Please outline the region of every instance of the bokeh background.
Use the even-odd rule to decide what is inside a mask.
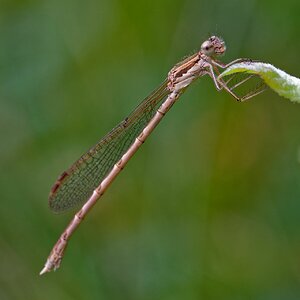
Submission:
[[[240,57],[248,57],[272,63],[299,78],[300,21],[299,17],[300,5],[298,0],[237,1],[161,0],[142,1],[130,0],[45,1],[27,0],[19,1],[3,0],[0,5],[0,186],[0,299],[285,299],[300,299],[300,105],[293,104],[270,91],[246,103],[238,104],[225,92],[217,93],[210,78],[203,78],[188,89],[87,218],[70,242],[60,269],[42,277],[38,275],[53,245],[74,213],[55,215],[48,208],[47,199],[49,191],[57,176],[123,118],[150,92],[162,82],[170,68],[185,56],[193,53],[210,34],[222,35],[228,45],[224,62]]]

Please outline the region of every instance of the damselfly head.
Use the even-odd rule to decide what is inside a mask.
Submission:
[[[211,36],[209,39],[202,43],[201,48],[201,52],[204,54],[208,56],[219,56],[225,53],[226,49],[225,42],[220,38],[216,36]]]

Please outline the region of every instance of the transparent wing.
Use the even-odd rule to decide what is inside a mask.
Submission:
[[[49,196],[49,207],[55,212],[62,212],[70,209],[87,200],[94,190],[100,183],[117,162],[127,150],[154,115],[159,105],[169,92],[167,88],[167,80],[165,80],[162,85],[142,101],[133,112],[105,136],[93,147],[76,161],[72,166],[61,174],[53,186]]]

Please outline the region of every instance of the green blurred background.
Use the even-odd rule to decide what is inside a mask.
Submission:
[[[300,21],[299,17],[300,5],[298,0],[274,1],[159,0],[145,1],[128,0],[48,1],[6,1],[0,3],[0,165],[1,169],[0,190],[1,201],[0,220],[0,299],[265,299],[300,299],[300,105],[293,104],[269,91],[246,103],[238,104],[226,93],[216,91],[210,78],[203,78],[189,88],[87,218],[71,240],[60,269],[42,277],[38,275],[53,245],[74,213],[55,215],[48,209],[47,198],[50,188],[59,174],[122,119],[150,92],[162,82],[170,68],[185,56],[193,53],[210,34],[222,35],[227,44],[227,54],[223,59],[224,63],[239,57],[248,57],[272,63],[299,78]]]

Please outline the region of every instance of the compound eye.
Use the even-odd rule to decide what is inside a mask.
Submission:
[[[204,54],[208,56],[212,55],[213,53],[214,52],[212,43],[210,41],[206,41],[201,45],[201,49]]]

